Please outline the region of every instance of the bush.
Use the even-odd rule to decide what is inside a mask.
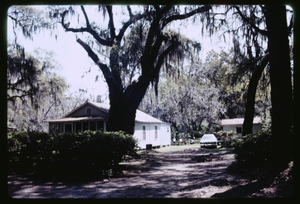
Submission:
[[[216,136],[219,141],[221,141],[221,146],[224,147],[234,147],[234,145],[238,142],[239,138],[239,137],[236,132],[230,131],[229,132],[225,131],[220,131],[216,133]]]
[[[198,131],[191,130],[191,135],[196,138],[201,138],[202,137],[204,133],[202,133]]]
[[[45,133],[33,132],[12,132],[8,133],[8,169],[10,172],[21,173],[34,173],[37,175],[50,177],[61,178],[68,180],[91,178],[98,176],[110,176],[111,172],[115,170],[124,155],[135,155],[137,144],[136,140],[130,135],[120,132],[114,132],[86,131],[82,133],[66,133],[57,135],[53,135]]]
[[[247,135],[242,137],[242,140],[238,141],[235,145],[234,152],[236,155],[236,163],[246,167],[257,167],[269,161],[271,157],[271,150],[272,144],[271,131],[267,130],[262,130],[253,134]]]

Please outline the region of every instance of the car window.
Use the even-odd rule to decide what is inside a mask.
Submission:
[[[200,139],[206,140],[210,139],[211,140],[215,140],[215,137],[212,135],[205,135]]]
[[[205,135],[204,137],[203,135],[203,138],[208,139],[209,138],[213,138],[213,137],[209,135]]]

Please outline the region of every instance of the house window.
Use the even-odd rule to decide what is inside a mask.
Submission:
[[[146,140],[146,126],[143,126],[143,140]]]
[[[86,111],[86,115],[92,115],[92,109],[91,108],[87,108]]]
[[[156,140],[158,136],[157,127],[158,126],[155,126],[155,138]]]
[[[242,133],[242,127],[236,127],[236,132],[238,133]]]

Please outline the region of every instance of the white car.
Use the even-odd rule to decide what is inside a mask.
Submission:
[[[210,147],[215,148],[217,147],[217,143],[218,141],[214,134],[204,134],[202,138],[200,140],[200,147]]]

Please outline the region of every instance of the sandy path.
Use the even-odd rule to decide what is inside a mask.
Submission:
[[[194,149],[190,150],[175,153],[171,152],[161,153],[153,151],[144,154],[141,160],[125,162],[122,164],[124,168],[123,172],[124,174],[117,178],[111,178],[110,180],[98,181],[86,183],[74,184],[59,182],[41,182],[35,181],[29,177],[13,176],[8,176],[8,192],[11,197],[16,198],[205,198],[210,197],[217,193],[221,193],[227,191],[232,188],[235,183],[233,176],[226,173],[226,167],[235,160],[232,153],[225,151],[220,151],[210,155],[205,151],[201,151]],[[212,157],[212,161],[201,161],[201,159]],[[200,158],[199,162],[194,158]]]

